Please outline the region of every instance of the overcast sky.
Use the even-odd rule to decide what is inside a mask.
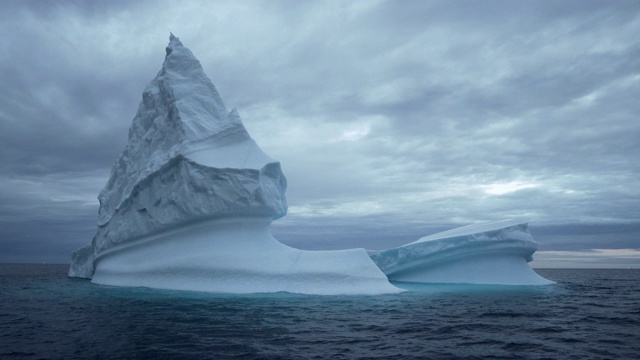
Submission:
[[[624,266],[640,266],[640,35],[640,1],[201,1],[0,1],[0,172],[0,262],[69,262],[71,251],[91,241],[96,228],[99,192],[106,183],[110,169],[126,144],[128,130],[145,87],[162,66],[170,30],[196,55],[229,108],[237,108],[248,131],[267,154],[280,161],[288,182],[289,215],[273,223],[273,234],[283,242],[305,249],[390,248],[441,230],[477,222],[517,218],[530,221],[530,231],[539,242],[541,260],[596,263],[601,259]]]

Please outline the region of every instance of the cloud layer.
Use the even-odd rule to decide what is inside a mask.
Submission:
[[[536,253],[536,257],[531,265],[536,268],[617,268],[640,269],[640,250],[636,249],[590,249],[592,250],[570,251],[540,251]]]
[[[124,2],[31,2],[3,1],[0,73],[0,261],[65,261],[71,250],[88,242],[93,234],[98,203],[95,198],[108,177],[110,167],[126,144],[127,130],[145,86],[160,68],[170,30],[197,56],[229,107],[237,107],[249,132],[267,153],[280,161],[289,180],[289,215],[274,224],[274,235],[285,242],[305,248],[391,247],[452,226],[515,217],[530,220],[532,231],[544,250],[575,250],[595,248],[638,248],[640,232],[640,123],[636,115],[640,113],[640,4],[634,1],[440,2],[357,1],[353,2],[244,1],[190,2],[186,5],[160,1]]]

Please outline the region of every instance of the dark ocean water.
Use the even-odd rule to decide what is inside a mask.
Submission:
[[[0,264],[0,358],[107,359],[219,359],[230,358],[253,359],[350,359],[354,358],[441,359],[457,358],[481,359],[640,359],[640,270],[537,270],[542,275],[559,283],[555,285],[536,287],[516,287],[435,285],[415,287],[413,291],[395,295],[373,296],[310,296],[281,293],[261,295],[218,295],[136,288],[117,288],[93,285],[89,281],[66,278],[67,265]]]

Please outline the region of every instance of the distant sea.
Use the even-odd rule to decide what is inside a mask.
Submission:
[[[557,285],[522,287],[455,285],[408,286],[414,291],[394,295],[372,296],[315,296],[280,293],[274,294],[228,295],[99,286],[84,280],[66,278],[67,265],[0,264],[0,359],[354,359],[358,358],[381,359],[640,359],[640,270],[604,270],[546,269],[537,271],[543,276],[556,281]]]

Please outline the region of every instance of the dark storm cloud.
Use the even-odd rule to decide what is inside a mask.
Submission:
[[[541,226],[531,229],[532,234],[537,238],[544,238],[546,243],[544,248],[548,249],[567,250],[575,250],[601,248],[638,248],[638,233],[640,233],[640,224],[589,224],[585,225],[567,224],[562,225],[555,225]]]
[[[0,252],[3,262],[53,262],[64,263],[68,262],[70,252],[77,248],[79,238],[89,240],[95,231],[97,210],[98,209],[95,197],[106,174],[90,174],[69,172],[56,175],[14,176],[1,178],[0,199]]]
[[[78,248],[78,239],[89,242],[95,232],[95,217],[82,214],[77,217],[59,221],[42,220],[35,223],[27,221],[2,223],[0,230],[0,252],[2,256],[2,262],[17,263],[33,263],[38,262],[61,263],[68,263],[72,252]]]
[[[551,268],[556,267],[562,263],[563,267],[576,268],[617,268],[640,269],[640,250],[632,248],[628,249],[620,248],[622,249],[596,249],[576,251],[541,251],[537,252],[533,262],[530,264],[535,268]]]
[[[127,82],[133,75],[113,71],[108,59],[101,59],[99,51],[92,49],[80,49],[67,40],[74,35],[56,28],[56,22],[67,16],[72,19],[80,13],[75,6],[70,14],[59,14],[60,8],[47,2],[29,2],[31,9],[41,5],[48,9],[40,15],[35,15],[23,8],[16,12],[24,18],[11,18],[12,12],[5,12],[4,16],[13,34],[3,41],[4,57],[0,67],[0,79],[3,85],[3,95],[0,99],[0,139],[3,145],[0,161],[3,172],[15,173],[42,174],[72,170],[95,170],[113,161],[126,142],[126,122],[116,121],[122,118],[131,119],[135,106],[129,98],[135,98],[136,93],[127,91]]]
[[[3,1],[0,29],[5,35],[0,46],[0,242],[0,259],[37,259],[39,254],[67,252],[90,241],[97,207],[96,197],[127,140],[127,130],[145,86],[161,66],[169,30],[174,32],[196,55],[230,108],[237,107],[250,133],[267,153],[281,161],[288,180],[289,215],[274,224],[274,234],[283,241],[306,248],[385,247],[395,246],[456,225],[514,217],[532,220],[532,231],[544,250],[577,250],[600,247],[637,248],[640,190],[639,173],[640,133],[638,94],[640,90],[640,6],[635,1],[544,1],[530,2],[496,1],[225,2],[167,2]],[[64,231],[58,250],[53,245]]]

